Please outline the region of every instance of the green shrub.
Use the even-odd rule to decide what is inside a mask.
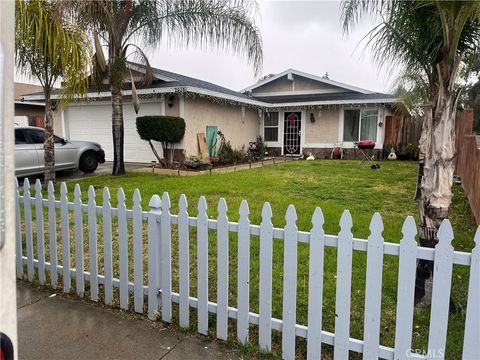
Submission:
[[[259,135],[258,135],[255,142],[250,144],[248,152],[249,159],[255,161],[263,159],[265,156],[265,144],[261,136]]]
[[[383,159],[387,159],[392,147],[394,148],[398,160],[418,160],[419,156],[419,148],[415,145],[410,143],[404,146],[391,144],[384,144],[382,153]]]
[[[185,122],[183,118],[170,116],[144,116],[136,118],[136,125],[137,131],[141,139],[148,141],[154,154],[161,164],[163,161],[159,156],[152,142],[152,141],[157,141],[161,143],[164,151],[164,156],[167,160],[167,166],[171,165],[173,161],[174,144],[179,142],[183,139],[185,132]]]
[[[245,159],[246,155],[244,150],[242,149],[234,149],[231,144],[230,141],[226,141],[222,146],[220,151],[218,154],[219,160],[219,164],[221,165],[225,165],[237,163],[241,163]]]
[[[185,132],[185,122],[183,118],[171,116],[144,116],[140,117],[137,117],[136,122],[137,131],[141,138],[142,139],[147,141],[152,140],[160,142],[175,143],[179,142],[183,139]]]
[[[419,154],[419,150],[418,146],[416,146],[410,143],[401,149],[400,156],[401,160],[418,160]]]

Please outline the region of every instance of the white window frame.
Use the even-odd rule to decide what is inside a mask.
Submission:
[[[383,134],[382,129],[379,125],[383,117],[383,108],[375,107],[357,108],[359,107],[344,107],[339,112],[339,121],[338,142],[341,143],[343,148],[355,148],[353,141],[343,141],[344,129],[344,110],[360,110],[359,129],[359,137],[360,135],[362,116],[362,111],[377,110],[377,129],[375,143],[376,141],[375,149],[383,149]]]
[[[262,115],[262,136],[267,147],[282,147],[282,143],[283,143],[281,136],[282,134],[283,136],[283,131],[280,131],[280,125],[281,121],[280,120],[280,116],[282,112],[278,111],[273,111],[269,113],[278,113],[278,119],[276,129],[277,127],[277,140],[276,142],[270,141],[266,141],[265,136],[265,128],[276,128],[273,126],[265,126],[265,116],[268,112],[264,112]]]

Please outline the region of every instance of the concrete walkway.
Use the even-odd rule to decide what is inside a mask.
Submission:
[[[181,334],[163,327],[161,323],[135,318],[118,310],[105,309],[98,305],[51,292],[41,291],[20,280],[17,285],[18,350],[20,359],[52,360],[61,359],[78,360],[91,359],[154,359],[177,360],[196,359],[200,360],[211,359],[243,359],[242,355],[219,344],[198,338]]]

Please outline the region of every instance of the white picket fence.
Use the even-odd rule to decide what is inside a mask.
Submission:
[[[307,359],[321,359],[321,343],[334,345],[334,359],[348,359],[349,351],[363,353],[363,359],[399,359],[443,357],[446,342],[453,263],[470,267],[470,274],[463,349],[463,359],[480,359],[480,226],[475,236],[475,247],[471,253],[454,251],[452,246],[453,232],[449,221],[445,219],[438,233],[439,243],[435,249],[419,247],[415,240],[417,228],[412,217],[407,217],[402,228],[403,238],[399,244],[384,242],[382,220],[379,214],[373,215],[368,240],[354,238],[351,231],[352,220],[348,209],[341,215],[339,236],[325,234],[323,230],[324,219],[321,209],[317,208],[312,217],[311,232],[298,231],[296,209],[290,204],[286,213],[286,227],[273,228],[270,203],[263,204],[261,225],[250,224],[248,202],[241,202],[238,223],[228,221],[226,202],[222,197],[218,204],[218,219],[208,219],[206,198],[200,197],[197,217],[187,214],[187,198],[183,195],[179,198],[179,214],[170,213],[171,203],[168,193],[150,198],[149,211],[142,210],[140,191],[134,190],[133,209],[126,209],[124,190],[118,189],[118,208],[111,208],[109,188],[103,188],[103,206],[96,206],[94,187],[88,187],[88,204],[82,203],[80,185],[75,185],[73,202],[69,202],[65,182],[60,185],[60,200],[55,199],[53,183],[48,184],[48,198],[43,198],[40,180],[35,183],[35,197],[31,196],[29,180],[25,178],[22,197],[17,190],[17,254],[22,254],[23,240],[26,245],[26,256],[17,256],[17,276],[22,279],[26,265],[28,281],[34,281],[36,268],[39,284],[45,285],[46,272],[50,272],[50,286],[57,289],[61,273],[64,293],[71,292],[71,278],[75,279],[77,296],[84,297],[87,282],[91,300],[99,301],[99,284],[104,285],[104,304],[111,305],[114,300],[114,287],[119,288],[119,306],[128,310],[129,293],[133,293],[133,310],[140,313],[144,312],[144,296],[147,296],[148,317],[155,320],[161,313],[161,320],[172,323],[172,303],[179,303],[179,326],[188,328],[190,308],[196,308],[198,332],[206,335],[209,330],[209,313],[216,314],[216,337],[225,340],[228,336],[228,318],[236,319],[236,337],[243,345],[249,341],[249,324],[258,325],[258,339],[261,350],[270,351],[272,346],[272,329],[282,332],[282,358],[294,359],[296,337],[307,338]],[[435,260],[428,351],[427,356],[411,351],[416,263],[417,259]],[[395,348],[380,345],[380,329],[383,255],[399,256]],[[364,328],[364,340],[350,338],[350,314],[353,251],[367,251]],[[322,301],[325,246],[337,247],[336,316],[334,333],[322,330]],[[297,242],[309,243],[308,327],[296,323],[297,282]],[[279,319],[272,317],[272,249],[274,240],[284,241],[283,317]],[[250,264],[250,239],[252,235],[260,237],[259,314],[250,312],[249,300]],[[237,309],[228,303],[229,273],[229,237],[231,233],[238,233],[238,254]],[[208,284],[208,251],[209,231],[216,231],[217,249],[217,303],[209,301]],[[197,259],[197,299],[190,296],[190,228],[196,228]],[[178,226],[179,293],[172,292],[172,224]],[[119,278],[113,277],[112,244],[112,217],[118,220]],[[74,214],[75,265],[70,264],[70,212]],[[88,226],[89,269],[84,268],[83,229]],[[148,283],[144,284],[143,254],[142,243],[148,241]],[[128,257],[128,218],[133,220],[133,260]],[[57,254],[57,215],[60,219],[62,253],[60,266]],[[98,248],[103,248],[104,268],[103,275],[98,270]],[[97,244],[97,227],[101,223],[104,243]],[[48,210],[48,239],[45,239],[44,210]],[[128,261],[133,261],[133,282],[129,282]],[[50,262],[45,262],[45,241],[48,241]],[[149,223],[147,234],[143,233],[143,222]],[[36,225],[31,217],[34,209]],[[34,259],[34,240],[37,254]]]

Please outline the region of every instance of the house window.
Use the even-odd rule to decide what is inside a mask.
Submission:
[[[343,141],[350,142],[361,140],[371,140],[376,141],[377,133],[378,109],[349,109],[344,111],[344,122]]]
[[[264,141],[269,142],[277,142],[278,140],[278,112],[268,112],[264,114]]]

